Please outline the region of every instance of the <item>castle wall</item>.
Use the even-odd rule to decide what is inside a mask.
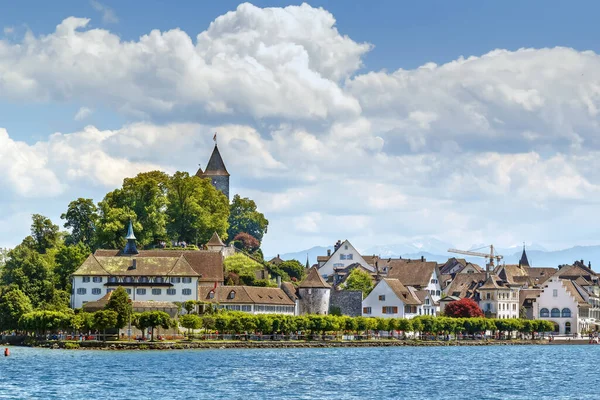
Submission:
[[[330,302],[329,313],[331,314],[332,310],[339,310],[341,314],[354,317],[362,315],[362,291],[338,290],[332,290],[330,296]]]
[[[327,288],[300,288],[298,291],[300,299],[299,300],[299,314],[316,314],[325,315],[329,313],[331,289]]]

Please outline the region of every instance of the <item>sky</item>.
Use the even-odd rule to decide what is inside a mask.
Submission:
[[[524,242],[541,244],[548,249],[599,244],[600,140],[598,134],[600,95],[599,2],[519,1],[491,2],[472,1],[284,2],[111,1],[66,0],[56,3],[25,0],[0,14],[0,206],[0,247],[16,246],[28,233],[31,213],[45,214],[58,223],[70,200],[82,197],[99,200],[129,176],[153,169],[194,171],[209,160],[214,131],[231,177],[231,192],[254,199],[271,223],[263,244],[264,254],[285,253],[348,238],[359,250],[379,245],[437,240],[466,248],[480,243],[506,247]]]

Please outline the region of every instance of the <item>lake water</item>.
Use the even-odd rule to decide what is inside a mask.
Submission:
[[[600,357],[600,346],[555,345],[547,346],[429,347],[300,349],[262,350],[89,351],[81,350],[72,351],[11,347],[12,356],[0,358],[0,399],[300,399],[520,399],[524,398],[547,399],[598,399],[598,361]]]

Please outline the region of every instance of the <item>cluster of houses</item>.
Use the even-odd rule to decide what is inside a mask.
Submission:
[[[127,245],[121,250],[96,250],[72,275],[71,307],[93,310],[102,308],[117,287],[124,287],[131,299],[135,310],[164,310],[175,316],[180,305],[190,300],[212,304],[220,308],[251,313],[273,313],[294,315],[336,313],[354,316],[409,318],[421,315],[441,315],[448,303],[465,298],[474,299],[487,317],[543,319],[552,321],[558,334],[578,334],[596,330],[600,322],[600,277],[582,261],[557,268],[531,267],[524,248],[519,264],[482,268],[461,258],[451,258],[442,264],[422,259],[415,260],[361,255],[349,241],[336,241],[332,252],[317,258],[317,264],[311,267],[307,264],[306,278],[298,284],[278,281],[278,287],[224,286],[224,259],[237,251],[231,246],[226,246],[215,232],[203,250],[170,249],[138,250],[131,222],[127,235]],[[218,149],[215,136],[215,146],[205,170],[199,169],[195,176],[208,180],[229,198],[229,175]],[[371,278],[375,287],[364,299],[361,291],[342,290],[353,269],[364,270]],[[278,256],[269,262],[276,264],[283,262]]]

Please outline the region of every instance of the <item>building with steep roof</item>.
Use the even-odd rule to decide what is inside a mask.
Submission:
[[[204,286],[215,287],[223,284],[223,255],[217,251],[155,250],[138,250],[135,246],[135,236],[130,222],[127,237],[127,246],[122,250],[95,250],[71,276],[72,284],[71,307],[78,308],[89,302],[98,300],[118,287],[123,286],[133,301],[151,301],[182,302],[190,300],[198,300],[198,288]]]
[[[359,264],[370,272],[376,272],[375,267],[369,264],[360,254],[356,249],[348,240],[338,241],[335,245],[333,255],[329,251],[327,256],[317,256],[319,274],[326,278],[333,274],[335,269],[342,269],[354,264]]]
[[[423,256],[420,260],[400,259],[392,259],[387,261],[388,270],[387,277],[397,279],[405,285],[414,287],[418,290],[427,290],[437,304],[441,296],[441,284],[440,279],[441,275],[437,263],[428,261]]]
[[[495,274],[488,274],[487,279],[476,289],[479,294],[479,306],[487,316],[494,318],[519,318],[520,305],[519,298],[519,292],[520,286],[506,282]]]
[[[296,311],[296,303],[280,288],[258,287],[252,286],[220,286],[215,288],[205,287],[199,287],[199,301],[217,304],[217,308],[233,311],[240,311],[255,314],[282,314],[295,315]]]
[[[202,178],[206,178],[210,179],[213,186],[224,194],[229,200],[229,181],[230,175],[225,165],[218,148],[216,142],[213,151],[204,172],[200,166],[195,176]]]
[[[412,318],[419,315],[425,315],[424,308],[426,300],[432,301],[429,292],[419,291],[411,287],[405,286],[400,280],[392,278],[382,278],[363,301],[363,316],[368,317],[405,318]],[[431,309],[431,304],[427,304],[427,310]]]
[[[302,281],[298,287],[297,292],[299,304],[299,314],[319,314],[323,315],[328,314],[330,303],[331,287],[323,278],[316,267],[312,267],[309,271],[306,278]]]

